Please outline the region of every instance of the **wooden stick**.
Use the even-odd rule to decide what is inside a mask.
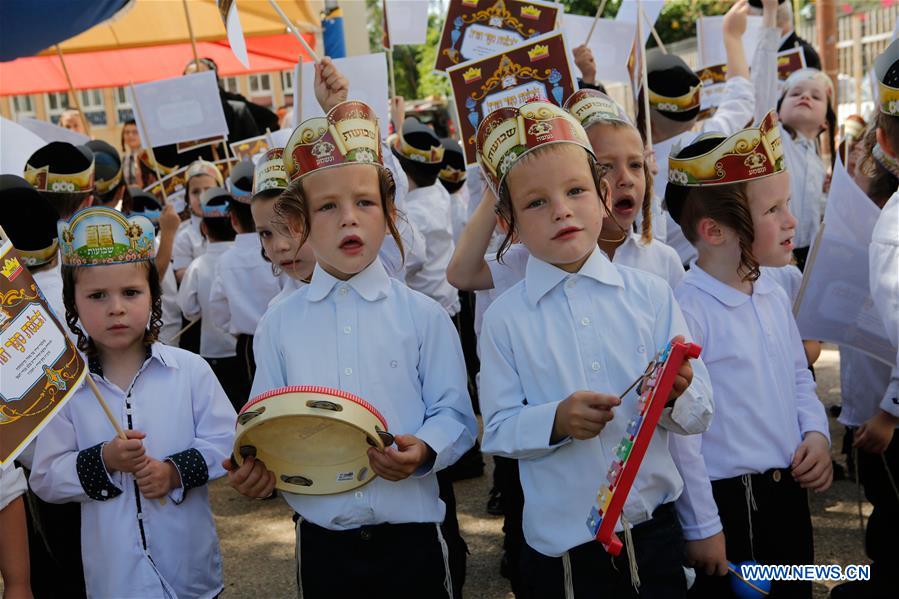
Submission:
[[[584,45],[589,44],[591,38],[605,8],[607,0],[602,0],[597,10],[593,23],[591,27]]]
[[[669,54],[657,31],[654,26],[654,24],[649,22],[648,17],[644,12],[643,16],[647,25],[650,27],[651,33],[656,42],[658,46],[665,55]]]
[[[154,154],[152,143],[146,130],[146,125],[141,111],[140,104],[135,91],[133,81],[130,81],[129,85],[135,110],[142,129],[142,136],[147,145],[147,151],[153,163],[154,171],[157,177],[157,182],[161,188],[164,203],[168,203],[168,199],[160,170]]]
[[[189,12],[187,2],[187,0],[182,0],[187,25],[194,59],[194,62],[197,67],[199,67],[199,60],[195,37]]]
[[[804,266],[803,275],[798,293],[795,301],[793,305],[793,312],[794,318],[797,316],[806,291],[807,287],[815,262],[825,228],[823,221],[815,238],[806,262]]]
[[[314,62],[319,63],[320,59],[313,49],[309,45],[277,3],[276,0],[269,0],[269,2],[278,14],[289,30],[294,35],[304,48]]]
[[[390,87],[391,107],[393,103],[393,100],[396,96],[395,72],[394,68],[393,51],[392,47],[385,48],[387,56],[390,83]]]
[[[649,94],[647,72],[647,60],[645,46],[643,42],[642,23],[644,16],[640,0],[637,0],[638,6],[637,39],[639,54],[641,58],[641,81],[643,92],[643,97],[645,121],[645,150],[652,152],[653,146],[651,126],[650,111]]]
[[[55,48],[61,64],[67,83],[69,92],[72,97],[76,110],[77,108],[86,134],[89,130],[89,125],[86,119],[86,116],[82,110],[78,96],[75,90],[63,56],[63,54],[58,44],[56,44]]]
[[[172,337],[167,344],[170,344],[177,340],[188,330],[198,322],[200,322],[200,319],[196,319],[198,320],[191,321],[174,335]]]

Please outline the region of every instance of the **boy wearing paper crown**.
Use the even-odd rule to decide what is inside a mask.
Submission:
[[[26,162],[23,178],[31,185],[55,208],[60,218],[68,218],[77,210],[91,205],[93,200],[95,167],[94,156],[91,150],[85,146],[76,146],[63,142],[52,142],[36,151]]]
[[[362,102],[349,101],[334,106],[324,118],[309,119],[295,130],[284,151],[285,170],[292,182],[278,203],[288,229],[313,248],[317,262],[311,282],[274,306],[262,322],[255,345],[258,367],[253,387],[253,395],[289,385],[318,385],[354,393],[386,417],[388,429],[395,434],[396,445],[368,451],[369,467],[379,475],[362,487],[329,495],[281,494],[296,512],[299,594],[309,598],[333,596],[336,582],[342,594],[356,597],[372,592],[372,581],[396,567],[396,548],[405,546],[402,575],[391,577],[388,594],[404,597],[452,597],[454,583],[448,565],[448,550],[440,527],[446,508],[439,498],[436,472],[452,463],[473,444],[477,428],[466,391],[463,355],[445,308],[387,275],[378,255],[386,228],[402,250],[402,242],[394,220],[392,177],[382,165],[379,126],[373,110]],[[239,469],[229,462],[231,485],[246,496],[270,496],[277,476],[260,460],[248,456]],[[315,343],[296,343],[298,333]]]
[[[123,176],[122,162],[117,150],[107,142],[100,140],[93,140],[84,145],[94,153],[95,163],[95,192],[94,205],[100,205],[119,210],[119,203],[123,202],[121,209],[126,212],[128,208],[124,201],[127,193],[127,188]]]
[[[603,203],[609,190],[582,125],[563,109],[545,102],[534,102],[517,109],[501,109],[488,115],[477,130],[478,161],[498,201],[496,210],[509,227],[499,257],[516,236],[531,251],[524,279],[495,300],[485,314],[480,339],[481,376],[480,387],[485,452],[517,459],[524,496],[523,530],[526,542],[520,564],[525,597],[686,597],[686,582],[683,566],[683,538],[673,504],[683,486],[668,449],[668,433],[695,434],[707,429],[713,411],[701,361],[683,366],[662,417],[629,494],[618,530],[624,529],[628,552],[611,559],[586,523],[613,450],[638,408],[634,395],[616,396],[644,371],[656,350],[689,333],[668,285],[661,278],[611,263],[597,246],[603,219]],[[682,395],[692,381],[691,394]]]
[[[706,469],[711,488],[695,490],[694,502],[715,502],[724,532],[688,545],[688,555],[700,571],[693,593],[699,597],[719,598],[728,594],[727,562],[756,561],[761,564],[814,564],[812,528],[807,493],[809,489],[820,492],[830,487],[832,473],[827,416],[819,399],[787,295],[764,267],[783,267],[791,261],[796,222],[788,207],[790,187],[776,115],[772,111],[756,126],[729,136],[706,133],[670,156],[665,200],[671,215],[698,250],[698,258],[675,293],[694,338],[701,345],[716,399],[716,417],[701,439],[701,456],[695,467]],[[790,597],[812,597],[811,582],[773,581],[771,592]]]
[[[205,240],[200,231],[200,223],[202,219],[202,211],[200,205],[200,199],[204,191],[213,187],[224,187],[224,182],[221,171],[212,163],[202,159],[199,159],[190,164],[185,175],[185,188],[186,198],[190,212],[190,218],[180,225],[175,240],[172,257],[172,265],[175,271],[176,279],[180,282],[188,265],[205,250]]]
[[[155,249],[153,225],[140,215],[128,218],[109,208],[87,208],[58,224],[67,322],[89,360],[90,375],[125,434],[119,438],[88,384],[81,387],[38,437],[31,480],[33,492],[48,502],[76,501],[81,504],[81,534],[87,595],[98,597],[151,597],[174,596],[215,597],[223,589],[220,553],[205,483],[223,474],[220,461],[230,452],[235,414],[207,364],[198,356],[157,342],[161,300],[158,274],[153,261]]]

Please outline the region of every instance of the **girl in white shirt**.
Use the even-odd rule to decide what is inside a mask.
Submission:
[[[683,538],[673,504],[683,486],[668,450],[668,431],[690,435],[704,431],[711,418],[711,395],[701,390],[705,367],[697,360],[695,380],[689,363],[680,368],[679,380],[669,400],[678,399],[666,411],[626,502],[620,530],[625,527],[629,556],[609,557],[584,523],[613,451],[635,409],[634,395],[616,396],[643,372],[654,351],[687,331],[669,286],[660,278],[611,263],[596,245],[603,223],[603,199],[608,191],[583,128],[571,115],[552,104],[537,102],[516,109],[501,109],[487,116],[478,130],[478,159],[499,200],[498,212],[510,228],[503,249],[515,233],[530,252],[524,279],[495,300],[485,315],[480,342],[482,411],[484,419],[484,451],[518,459],[524,499],[523,528],[525,540],[520,566],[525,597],[686,597],[686,583],[683,568]],[[696,388],[682,396],[691,380]]]
[[[38,437],[31,479],[32,490],[47,502],[81,502],[81,539],[87,595],[98,597],[215,597],[223,590],[222,561],[207,492],[207,482],[225,474],[220,462],[229,454],[233,438],[235,414],[209,366],[197,355],[156,342],[161,316],[161,290],[154,261],[153,225],[145,217],[126,218],[108,208],[89,208],[76,213],[68,223],[60,221],[60,252],[62,256],[66,320],[89,359],[90,374],[128,439],[119,439],[87,384],[81,387]]]
[[[701,439],[701,459],[694,468],[704,468],[712,485],[700,490],[713,495],[724,532],[704,540],[692,557],[702,569],[692,592],[701,598],[729,596],[726,560],[736,563],[751,560],[764,564],[814,564],[811,522],[806,490],[824,491],[832,481],[828,423],[814,384],[786,293],[760,266],[783,267],[791,260],[796,221],[787,207],[790,195],[790,176],[785,172],[777,116],[772,112],[758,126],[730,136],[704,134],[669,159],[669,182],[665,193],[669,211],[698,252],[698,260],[692,264],[676,294],[693,336],[703,348],[703,359],[709,371],[716,400],[716,417]],[[771,594],[811,598],[811,583],[774,581]]]
[[[347,597],[370,593],[373,578],[390,571],[391,593],[411,597],[450,597],[453,590],[440,523],[446,510],[439,498],[436,472],[456,461],[474,442],[478,430],[467,393],[464,359],[451,319],[438,303],[388,277],[377,256],[387,230],[402,250],[402,240],[394,222],[392,178],[381,163],[378,122],[370,106],[353,101],[337,104],[324,119],[313,119],[298,126],[286,148],[284,163],[292,185],[279,200],[277,209],[292,232],[313,249],[317,262],[311,283],[271,308],[260,327],[255,345],[257,367],[253,394],[289,385],[315,385],[341,389],[362,397],[384,415],[397,444],[383,451],[369,450],[370,467],[380,476],[354,491],[325,496],[282,494],[297,514],[297,579],[302,597],[333,597],[335,582]],[[275,476],[262,462],[248,457],[242,466],[228,474],[233,487],[251,497],[268,497],[274,488]],[[395,550],[400,546],[415,548],[399,557]],[[299,333],[315,342],[297,342]]]

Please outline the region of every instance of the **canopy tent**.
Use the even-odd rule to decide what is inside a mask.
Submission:
[[[43,50],[43,54],[55,53],[52,45],[58,43],[65,54],[183,43],[191,41],[182,1],[139,0],[71,0],[49,4],[32,0],[3,0],[0,4],[0,61],[32,55]],[[236,0],[245,38],[283,34],[287,29],[267,0]],[[215,0],[188,0],[187,5],[195,38],[198,42],[225,40],[226,34]],[[318,16],[322,0],[279,0],[279,6],[301,31],[314,32],[319,29]]]
[[[173,77],[181,75],[185,65],[194,57],[190,43],[182,43],[151,47],[140,47],[116,50],[77,53],[64,56],[75,89],[115,87]],[[251,66],[247,70],[235,57],[226,40],[214,42],[197,42],[198,56],[210,58],[216,62],[219,76],[225,77],[249,73],[292,70],[297,62],[311,60],[299,43],[290,33],[246,39]],[[32,94],[67,91],[68,87],[58,56],[43,55],[23,58],[7,63],[0,63],[0,96]],[[309,44],[314,46],[314,34],[303,34]]]

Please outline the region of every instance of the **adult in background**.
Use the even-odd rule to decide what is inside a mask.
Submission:
[[[123,161],[123,175],[127,185],[135,185],[140,187],[142,182],[140,177],[139,156],[141,149],[141,141],[135,119],[129,119],[124,123],[121,134],[121,145]]]
[[[821,64],[820,58],[814,47],[804,39],[798,36],[794,29],[794,16],[791,2],[779,0],[776,23],[781,32],[781,42],[778,51],[783,52],[798,47],[802,47],[807,67],[821,70]],[[762,0],[748,0],[752,9],[751,14],[762,15]]]

